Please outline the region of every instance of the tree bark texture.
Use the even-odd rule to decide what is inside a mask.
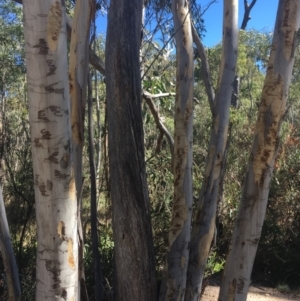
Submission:
[[[78,217],[79,255],[79,280],[84,293],[85,289],[85,281],[83,257],[83,252],[84,244],[83,239],[81,218],[82,188],[83,179],[82,176],[82,156],[84,137],[84,118],[86,98],[86,94],[89,60],[89,45],[90,27],[93,11],[93,1],[91,0],[86,1],[82,0],[77,0],[75,5],[74,18],[72,23],[70,49],[69,72],[69,86],[71,102],[71,118],[72,140],[72,146],[75,182],[77,195]]]
[[[193,93],[194,77],[193,44],[190,14],[190,5],[189,1],[179,0],[172,0],[172,7],[176,45],[176,57],[177,61],[176,78],[175,119],[174,148],[174,191],[172,215],[169,233],[169,244],[163,282],[159,300],[184,300],[186,285],[186,277],[189,258],[190,232],[193,196],[192,183],[192,145],[193,123]]]
[[[84,117],[86,98],[86,90],[88,73],[89,59],[89,43],[90,27],[93,4],[92,0],[87,1],[77,0],[75,5],[74,18],[72,24],[70,51],[69,83],[71,102],[71,122],[73,146],[74,160],[75,178],[77,193],[80,194],[82,183],[82,155],[84,128]]]
[[[143,1],[137,0],[111,0],[108,18],[108,26],[106,44],[106,77],[108,122],[109,156],[111,194],[113,217],[113,233],[115,248],[115,269],[114,300],[121,301],[155,301],[156,295],[155,262],[150,213],[150,206],[147,185],[144,155],[144,144],[141,104],[142,99],[139,54],[141,39],[141,30]]]
[[[187,284],[186,301],[195,301],[199,300],[204,272],[206,265],[215,228],[215,221],[220,182],[222,175],[222,168],[225,163],[225,152],[228,134],[229,116],[232,92],[232,85],[234,81],[237,58],[238,38],[238,25],[237,21],[238,11],[238,0],[224,0],[223,29],[223,39],[222,56],[217,91],[213,110],[214,114],[210,140],[209,151],[205,169],[203,182],[200,194],[199,201],[195,218],[193,222],[190,255]]]
[[[235,301],[245,301],[247,297],[252,269],[260,237],[266,209],[271,178],[278,149],[280,129],[282,121],[286,108],[286,103],[294,60],[294,54],[297,43],[297,32],[299,28],[300,10],[300,0],[280,0],[279,3],[273,39],[270,57],[260,103],[252,147],[251,151],[239,209],[223,277],[221,288],[218,301],[232,300]]]
[[[47,1],[31,0],[23,0],[26,53],[26,65],[32,147],[35,190],[38,244],[37,249],[36,301],[46,300],[78,300],[78,260],[77,227],[77,202],[72,157],[70,107],[67,48],[66,23],[65,2],[51,0]]]

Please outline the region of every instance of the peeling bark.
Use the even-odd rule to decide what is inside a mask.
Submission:
[[[83,292],[85,292],[85,281],[83,257],[83,248],[84,244],[83,240],[81,218],[81,195],[83,179],[82,176],[82,157],[84,134],[84,118],[86,98],[86,93],[89,59],[89,43],[90,25],[94,7],[93,9],[94,2],[91,0],[86,1],[78,0],[76,2],[74,13],[74,17],[71,28],[70,56],[69,67],[69,86],[71,106],[71,118],[72,140],[72,150],[74,158],[74,169],[76,190],[77,194],[78,216],[79,257],[79,280],[83,288]]]
[[[229,300],[238,301],[245,301],[247,297],[252,269],[260,237],[266,210],[269,192],[270,183],[278,150],[280,129],[286,109],[286,104],[294,60],[294,53],[297,43],[297,33],[299,28],[300,12],[300,0],[280,0],[279,3],[273,39],[272,47],[260,103],[254,137],[240,204],[229,252],[225,267],[224,275],[218,301],[225,301]]]
[[[24,0],[23,3],[26,52],[26,65],[29,107],[29,116],[31,132],[35,193],[38,241],[37,252],[36,300],[78,300],[78,256],[77,233],[77,206],[71,142],[70,103],[68,75],[67,44],[65,10],[64,1],[50,1]]]
[[[186,285],[186,278],[189,256],[191,217],[193,197],[192,184],[192,144],[193,110],[193,95],[194,71],[191,23],[189,1],[177,0],[172,0],[172,8],[175,32],[177,60],[176,81],[175,116],[174,155],[174,193],[172,215],[169,233],[169,244],[163,282],[160,294],[159,300],[184,300]]]
[[[238,37],[238,26],[237,22],[238,8],[238,0],[224,0],[223,27],[223,50],[217,91],[213,110],[214,114],[209,147],[209,154],[207,159],[203,182],[201,190],[195,218],[193,222],[189,266],[187,284],[186,301],[196,301],[200,298],[202,282],[206,265],[215,228],[215,223],[217,204],[219,194],[220,182],[222,178],[223,165],[225,164],[225,151],[227,142],[229,119],[229,115],[232,91],[232,86],[234,79],[237,59]]]

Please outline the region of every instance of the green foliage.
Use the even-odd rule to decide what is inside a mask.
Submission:
[[[204,277],[206,278],[213,275],[214,274],[218,273],[223,270],[225,264],[225,260],[221,258],[218,256],[217,252],[212,252],[209,257],[208,259]]]
[[[36,226],[34,220],[34,201],[32,165],[25,82],[24,45],[22,30],[22,15],[21,8],[12,2],[0,0],[0,115],[4,131],[4,195],[10,227],[20,273],[24,300],[33,300],[35,286]],[[300,125],[299,121],[300,105],[299,95],[300,89],[300,52],[299,47],[296,51],[295,69],[290,90],[290,102],[292,106],[286,116],[281,137],[283,145],[279,153],[270,192],[270,199],[255,266],[255,270],[272,278],[272,284],[288,283],[291,287],[296,286],[300,279],[300,262],[299,258],[300,222],[299,190],[300,182]],[[239,109],[231,109],[230,149],[228,154],[223,197],[218,207],[217,227],[218,231],[217,246],[209,257],[205,276],[209,276],[222,270],[237,211],[254,131],[258,105],[260,101],[262,88],[270,49],[271,34],[253,31],[240,31],[240,37],[237,73],[241,78]],[[167,139],[161,137],[148,106],[143,102],[144,138],[148,183],[158,276],[160,278],[164,266],[173,199],[173,176],[171,170],[171,156]],[[93,83],[97,84],[94,105],[99,100],[99,120],[94,113],[94,122],[95,144],[100,141],[101,145],[98,157],[101,166],[98,171],[98,223],[99,245],[105,282],[106,298],[110,298],[113,281],[113,244],[107,141],[107,133],[104,77],[94,72]],[[163,34],[168,39],[172,33],[172,26],[167,22],[161,26],[161,41],[154,43],[149,24],[151,12],[157,17],[161,12],[163,16],[170,15],[170,6],[164,1],[148,1],[148,25],[145,30],[146,37],[142,44],[143,69],[146,73],[143,79],[143,88],[152,94],[175,93],[175,59],[171,41],[167,48],[162,49]],[[201,72],[201,63],[197,58],[195,70],[195,97],[197,101],[194,105],[194,155],[193,160],[194,192],[196,197],[200,192],[208,149],[212,120]],[[90,194],[88,150],[84,147],[84,179],[82,218],[85,241],[84,255],[86,274],[86,283],[91,301],[94,297],[93,292],[94,280],[90,222]],[[174,127],[174,95],[154,99],[160,117],[172,135]],[[221,43],[207,50],[214,87],[217,85],[221,54]],[[97,36],[95,51],[104,60],[105,41],[103,36]],[[200,13],[196,14],[196,9],[193,18],[200,20],[198,30],[203,34],[204,30]],[[106,8],[107,1],[98,1],[98,9]],[[72,13],[74,1],[67,1],[69,13]],[[0,279],[0,294],[6,295],[3,284]]]

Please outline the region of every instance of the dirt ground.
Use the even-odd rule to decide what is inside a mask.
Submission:
[[[300,293],[295,293],[283,294],[272,288],[262,287],[256,285],[254,286],[250,286],[250,289],[248,294],[247,301],[281,301],[296,300],[300,301]],[[219,286],[215,285],[208,285],[205,290],[204,294],[202,297],[201,301],[217,301],[218,297],[219,290]]]

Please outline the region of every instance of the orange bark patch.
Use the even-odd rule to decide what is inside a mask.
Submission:
[[[73,171],[72,174],[70,181],[69,187],[69,191],[71,200],[75,201],[77,199],[76,196],[76,190],[75,179],[73,175]]]
[[[48,15],[47,32],[47,42],[50,49],[50,50],[55,51],[57,47],[59,34],[62,24],[62,13],[61,4],[59,1],[55,1],[53,5],[51,7]]]
[[[186,259],[187,258],[183,257],[181,259],[181,268],[184,268],[185,267]]]
[[[73,269],[75,269],[75,261],[73,251],[73,240],[70,238],[68,241],[68,262],[69,266]]]
[[[65,238],[65,223],[63,221],[59,221],[57,228],[58,236],[59,234],[60,239],[64,240]]]

